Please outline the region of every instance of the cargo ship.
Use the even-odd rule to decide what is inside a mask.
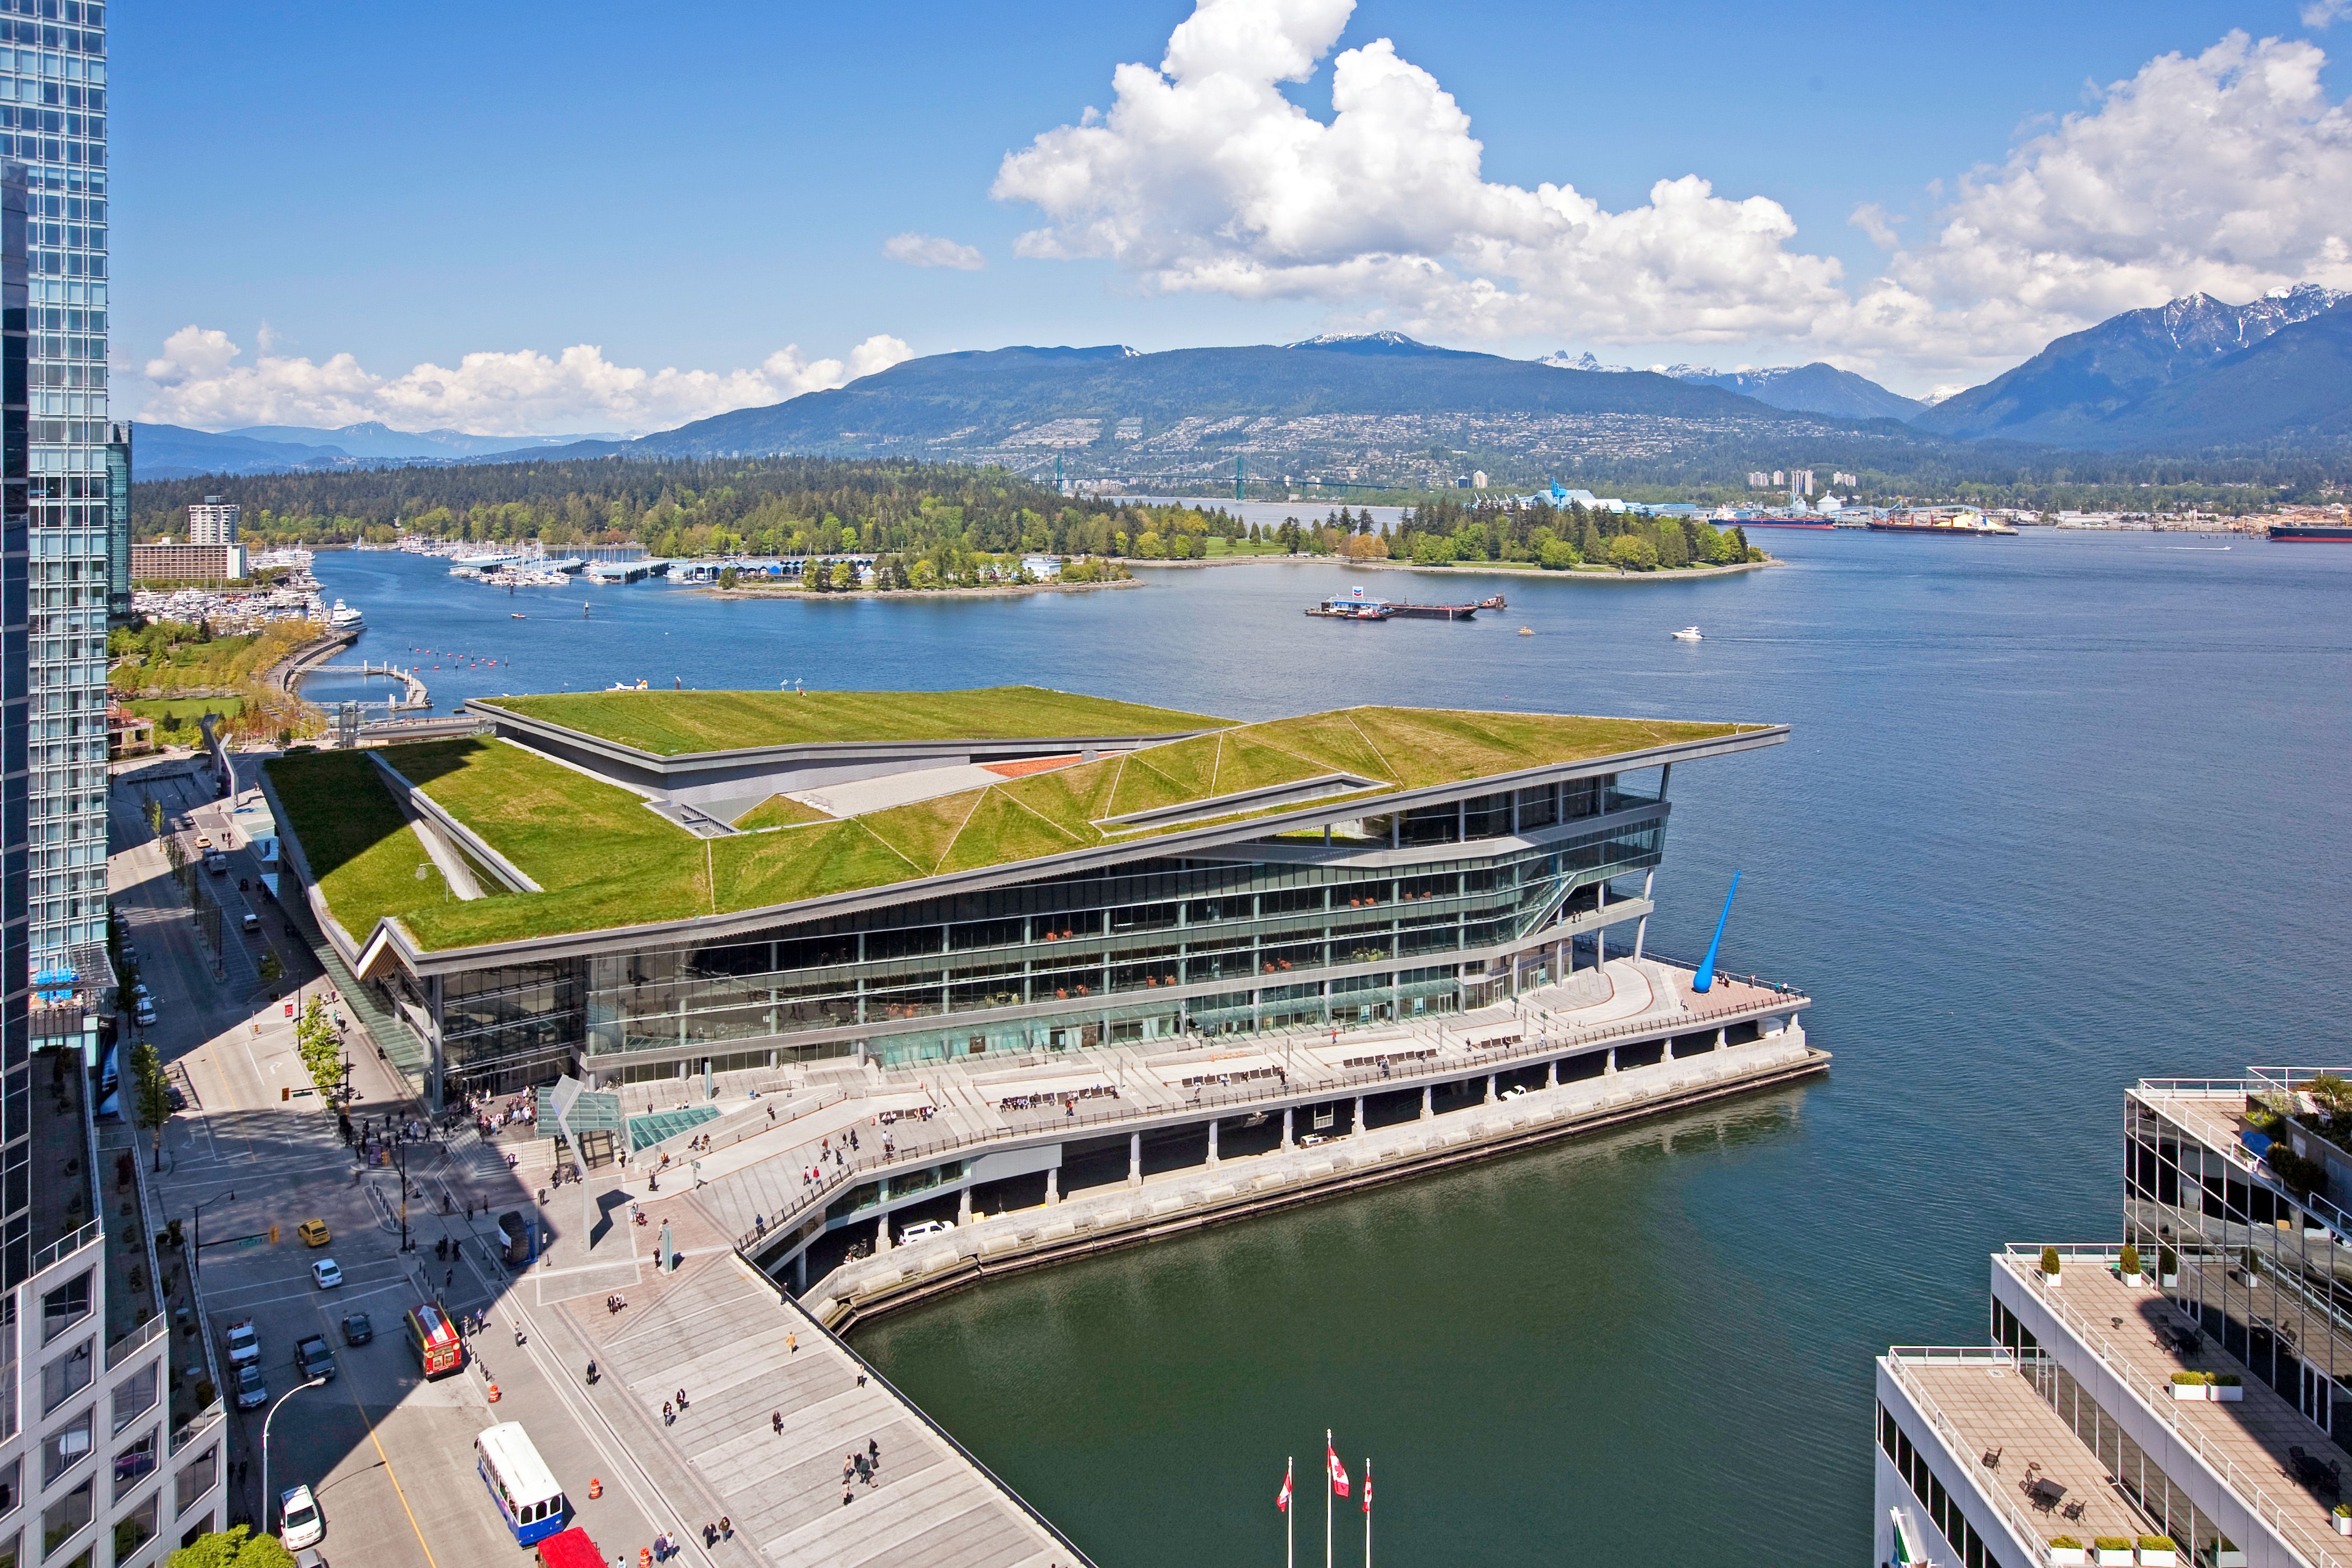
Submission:
[[[1839,525],[1826,517],[1813,516],[1780,518],[1765,516],[1754,517],[1739,516],[1726,520],[1718,520],[1716,525],[1719,528],[1769,528],[1832,531]]]
[[[1382,599],[1366,595],[1360,586],[1345,594],[1332,596],[1305,612],[1309,616],[1379,622],[1392,618],[1418,618],[1469,621],[1481,610],[1496,611],[1507,607],[1506,598],[1499,594],[1475,603],[1454,605],[1424,605]]]
[[[2352,524],[2272,524],[2266,530],[2268,539],[2273,542],[2326,542],[2352,543]]]
[[[1914,510],[1891,513],[1882,519],[1874,519],[1865,525],[1870,531],[1975,538],[2017,535],[2017,528],[1971,510],[1951,513]]]

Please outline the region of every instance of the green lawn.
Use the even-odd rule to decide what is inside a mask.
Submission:
[[[354,752],[290,753],[267,763],[269,779],[310,866],[339,923],[362,943],[380,920],[429,907],[446,898],[441,876],[434,870],[420,881],[415,872],[429,857],[366,755]]]
[[[1231,721],[1033,687],[1003,687],[963,691],[918,692],[748,692],[605,691],[475,700],[473,707],[497,707],[662,755],[782,744],[861,741],[988,740],[1133,735],[1220,727]]]
[[[401,915],[424,947],[440,949],[755,909],[975,868],[1281,812],[1283,805],[1141,829],[1097,826],[1108,816],[1344,772],[1376,781],[1357,797],[1372,811],[1391,793],[1738,732],[1735,724],[1360,707],[1253,724],[841,820],[787,821],[806,808],[772,799],[743,818],[774,829],[701,841],[647,809],[640,797],[501,741],[461,740],[388,748],[385,760],[547,889],[446,904],[401,881],[423,854],[383,792],[355,773],[330,774],[360,761],[340,752],[273,763],[273,776],[298,765],[320,781],[299,808],[279,785],[306,850],[320,837],[339,870],[321,878],[339,919],[360,936],[383,914]]]
[[[175,718],[183,721],[187,731],[196,731],[200,717],[209,712],[224,720],[234,718],[244,710],[244,699],[236,696],[204,698],[149,699],[132,700],[120,703],[128,711],[156,721],[159,728],[168,720]]]

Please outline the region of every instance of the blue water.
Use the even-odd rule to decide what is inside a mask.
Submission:
[[[2352,850],[2352,549],[2032,531],[2014,541],[1935,541],[1844,532],[1767,539],[1789,565],[1730,579],[1622,588],[1507,574],[1385,574],[1362,580],[1417,598],[1507,593],[1512,608],[1480,623],[1324,624],[1299,611],[1359,577],[1328,565],[1160,570],[1141,590],[980,602],[742,604],[659,586],[499,595],[392,555],[320,555],[321,581],[369,614],[368,658],[417,646],[512,659],[494,669],[425,671],[436,697],[607,684],[934,686],[1029,680],[1244,717],[1376,701],[1788,721],[1787,746],[1680,770],[1653,945],[1696,955],[1734,868],[1744,871],[1723,962],[1808,988],[1814,1040],[1838,1055],[1828,1080],[1613,1137],[985,1288],[867,1331],[861,1347],[1106,1566],[1274,1561],[1282,1545],[1272,1498],[1286,1454],[1310,1482],[1324,1428],[1377,1464],[1384,1559],[1420,1562],[1661,1561],[1691,1565],[1860,1561],[1869,1547],[1870,1356],[1889,1342],[1982,1342],[1987,1253],[2004,1240],[2108,1238],[2119,1229],[2120,1089],[2136,1076],[2231,1072],[2252,1062],[2342,1062],[2351,953],[2341,910]],[[1321,1525],[1308,1483],[1299,1549],[1311,1557]]]

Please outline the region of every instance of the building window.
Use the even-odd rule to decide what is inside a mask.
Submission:
[[[118,1434],[131,1422],[155,1405],[159,1397],[160,1363],[151,1363],[119,1384],[112,1394],[112,1431]]]
[[[157,1533],[160,1494],[151,1495],[133,1510],[117,1521],[113,1529],[113,1562],[121,1563],[125,1562]]]
[[[45,1364],[42,1373],[42,1413],[45,1417],[89,1385],[93,1376],[93,1342],[86,1341]]]
[[[0,1467],[0,1517],[5,1517],[15,1510],[21,1502],[22,1459],[16,1458]]]
[[[54,1552],[89,1523],[92,1516],[92,1483],[87,1480],[60,1498],[45,1511],[43,1518],[44,1557]]]
[[[147,1434],[117,1451],[113,1461],[115,1500],[119,1500],[154,1471],[157,1462],[159,1430],[152,1428]]]
[[[12,1532],[0,1542],[0,1568],[19,1568],[21,1537]]]
[[[182,1467],[175,1476],[175,1515],[184,1512],[199,1500],[212,1491],[219,1479],[219,1446],[215,1444],[194,1460]]]
[[[43,1344],[52,1342],[58,1336],[89,1315],[91,1309],[92,1276],[87,1272],[43,1295]]]
[[[91,1418],[86,1412],[75,1421],[49,1435],[43,1442],[43,1486],[51,1485],[88,1456],[91,1448]]]

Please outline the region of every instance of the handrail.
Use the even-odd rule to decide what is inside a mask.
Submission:
[[[2116,1383],[2221,1476],[2258,1521],[2267,1524],[2314,1563],[2332,1568],[2341,1561],[2289,1517],[2252,1477],[2241,1470],[2231,1458],[2210,1447],[2202,1436],[2181,1423],[2178,1404],[2167,1387],[2158,1389],[2130,1369],[2105,1334],[2091,1326],[2033,1271],[2025,1281],[2045,1307],[2053,1312]],[[2119,1255],[2120,1247],[2108,1248],[2110,1255]]]
[[[105,1366],[110,1371],[164,1332],[165,1318],[160,1311],[127,1334],[109,1344],[105,1351]]]
[[[222,1399],[217,1395],[213,1402],[172,1432],[169,1444],[170,1453],[175,1457],[188,1446],[200,1438],[226,1417]]]
[[[37,1274],[100,1239],[101,1225],[95,1218],[81,1227],[34,1254],[31,1268],[32,1273]]]
[[[2026,1516],[2012,1499],[1995,1491],[1960,1440],[1957,1429],[1906,1364],[1910,1359],[1939,1359],[1952,1352],[1933,1347],[1894,1347],[1880,1360],[1918,1410],[1929,1419],[1958,1468],[1965,1471],[1980,1496],[1992,1506],[2027,1552],[2029,1560],[2043,1560],[2048,1538]],[[2010,1352],[2000,1348],[1998,1363],[1988,1359],[1988,1364],[2005,1364],[2023,1374],[2023,1368]],[[1957,1359],[1973,1361],[1979,1358],[1974,1346]]]
[[[893,1139],[892,1149],[864,1148],[843,1163],[818,1157],[821,1140],[811,1140],[767,1157],[770,1161],[803,1153],[824,1173],[796,1206],[737,1236],[737,1246],[749,1254],[783,1233],[795,1232],[824,1209],[833,1195],[858,1180],[925,1166],[958,1151],[1052,1131],[1185,1117],[1193,1111],[1244,1108],[1285,1099],[1302,1103],[1354,1097],[1351,1092],[1379,1086],[1382,1092],[1416,1084],[1491,1075],[1626,1036],[1654,1034],[1665,1039],[1691,1031],[1694,1024],[1752,1012],[1760,1016],[1803,1010],[1811,999],[1793,993],[1763,1008],[1751,1002],[1692,1013],[1677,1018],[1638,1018],[1556,1038],[1546,1030],[1517,1049],[1467,1061],[1461,1058],[1382,1077],[1377,1068],[1339,1072],[1334,1079],[1303,1089],[1284,1084],[1280,1093],[1269,1094],[1251,1084],[1201,1087],[1192,1098],[1176,1106],[1139,1106],[1067,1114],[1034,1127],[946,1134],[910,1144]],[[1440,1026],[1440,1048],[1447,1047]]]

